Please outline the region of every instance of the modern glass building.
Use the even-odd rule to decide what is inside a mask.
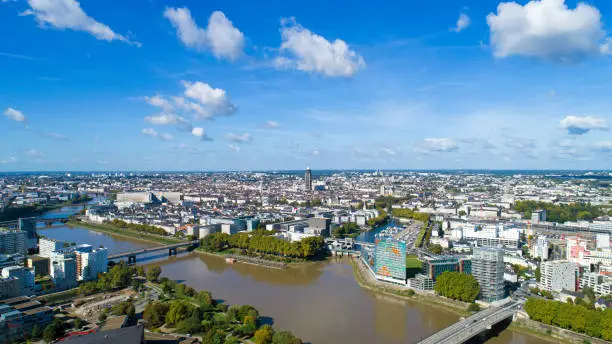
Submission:
[[[472,264],[472,274],[478,282],[481,288],[480,299],[489,302],[493,302],[504,298],[504,264],[503,259],[504,253],[502,249],[485,247],[475,247],[473,251]]]
[[[422,268],[423,274],[434,281],[436,280],[439,275],[446,271],[456,272],[460,272],[468,274],[472,273],[471,272],[471,260],[468,258],[456,256],[440,256],[435,258],[431,257],[424,257]]]
[[[380,241],[376,244],[374,260],[374,270],[377,279],[402,284],[406,284],[406,243],[402,241],[398,241],[388,238]]]

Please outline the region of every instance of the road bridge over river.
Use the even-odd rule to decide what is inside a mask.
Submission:
[[[200,245],[198,240],[193,241],[189,241],[172,244],[149,248],[135,250],[113,254],[108,256],[108,261],[112,260],[124,258],[128,258],[128,264],[132,264],[136,263],[136,256],[147,253],[152,253],[165,250],[168,250],[170,256],[177,254],[177,249],[183,247],[187,247]]]
[[[496,324],[502,321],[513,317],[515,313],[521,305],[520,301],[512,300],[502,305],[490,307],[465,318],[419,342],[419,344],[460,344],[465,342],[483,332],[491,328]]]

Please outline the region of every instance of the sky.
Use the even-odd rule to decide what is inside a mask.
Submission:
[[[0,0],[0,171],[233,170],[344,169],[608,169],[612,167],[612,101],[612,26],[612,2],[603,0],[585,2],[553,0],[505,2],[491,1],[326,1],[150,0]]]

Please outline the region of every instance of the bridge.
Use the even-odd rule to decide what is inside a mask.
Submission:
[[[108,256],[108,261],[112,260],[124,258],[128,258],[128,264],[136,264],[136,256],[147,253],[157,252],[159,251],[168,250],[169,256],[176,255],[177,253],[177,249],[183,247],[197,246],[200,242],[197,240],[191,241],[178,243],[149,248],[135,250],[119,253],[113,254]]]
[[[55,223],[65,223],[69,221],[69,218],[65,217],[47,218],[39,217],[41,218],[36,218],[36,223],[41,222],[45,224],[45,226],[49,227],[53,225]],[[19,226],[19,220],[11,220],[13,221],[8,221],[0,222],[0,227],[9,228],[18,228]]]
[[[512,318],[521,304],[519,301],[512,300],[499,306],[493,306],[465,318],[417,343],[420,344],[460,344],[465,342],[479,334],[491,328],[496,324],[508,318]]]

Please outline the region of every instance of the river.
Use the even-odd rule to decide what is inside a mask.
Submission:
[[[288,329],[308,343],[365,343],[398,344],[413,343],[457,321],[459,316],[441,309],[419,303],[399,300],[362,289],[355,281],[350,263],[346,258],[332,259],[325,262],[311,263],[295,268],[277,270],[242,264],[229,265],[222,258],[194,253],[190,253],[168,258],[154,257],[162,267],[162,276],[181,281],[198,290],[209,290],[214,297],[230,304],[250,304],[258,309],[266,322],[273,324],[276,329]],[[40,227],[39,235],[80,244],[87,243],[95,246],[104,245],[112,253],[125,251],[136,248],[156,246],[153,244],[66,226],[60,226],[46,229]],[[546,342],[532,336],[505,329],[498,337],[490,339],[487,343],[533,344]],[[77,206],[75,210],[65,208],[45,214],[49,217],[81,210]]]

